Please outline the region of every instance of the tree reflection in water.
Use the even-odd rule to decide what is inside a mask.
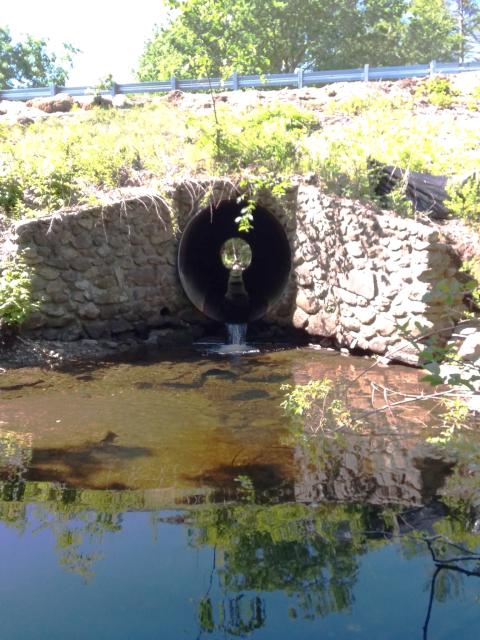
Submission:
[[[182,526],[187,530],[189,545],[194,548],[212,550],[212,567],[207,590],[197,602],[198,635],[215,634],[244,637],[267,625],[268,593],[279,592],[287,596],[290,618],[310,620],[352,610],[362,557],[392,543],[400,549],[406,561],[415,556],[430,554],[432,561],[422,638],[427,640],[430,622],[435,617],[434,603],[460,597],[466,578],[480,577],[477,532],[479,486],[475,468],[480,455],[464,443],[456,448],[457,464],[442,490],[443,502],[433,501],[430,506],[397,504],[369,504],[366,494],[356,495],[347,475],[347,502],[336,502],[322,489],[322,504],[282,503],[258,504],[254,479],[242,476],[237,479],[241,489],[235,504],[206,504],[191,508],[181,505],[154,504],[144,491],[82,490],[45,482],[26,482],[23,476],[29,460],[31,445],[10,435],[1,440],[3,480],[0,484],[0,523],[24,531],[34,522],[33,536],[48,529],[54,538],[59,564],[64,570],[78,574],[87,582],[94,577],[96,565],[102,557],[102,547],[107,534],[122,533],[125,513],[131,511],[150,511],[153,530],[159,522]],[[315,480],[323,487],[331,485],[331,474],[340,479],[343,461],[352,458],[352,451],[337,442]],[[297,500],[310,491],[303,477],[302,491],[296,490]],[[356,442],[355,455],[363,448]]]

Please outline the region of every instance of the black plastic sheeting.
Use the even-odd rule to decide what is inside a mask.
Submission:
[[[262,207],[256,206],[253,217],[253,230],[241,233],[235,220],[241,213],[242,205],[233,200],[220,202],[218,207],[212,209],[208,207],[195,215],[186,226],[181,238],[178,255],[178,267],[180,279],[185,292],[192,303],[209,318],[218,321],[230,323],[243,323],[261,318],[281,295],[288,281],[291,267],[291,255],[290,244],[281,223],[272,214]],[[241,237],[250,245],[252,252],[252,261],[243,273],[243,280],[249,301],[241,300],[238,305],[227,293],[230,272],[222,263],[220,252],[225,241],[234,237]]]
[[[416,211],[424,212],[433,219],[446,219],[449,215],[449,210],[444,203],[449,198],[446,188],[448,178],[444,176],[436,176],[424,173],[409,171],[393,166],[382,165],[376,162],[372,162],[375,183],[375,193],[380,196],[386,196],[398,186],[403,185],[406,195],[412,202]]]

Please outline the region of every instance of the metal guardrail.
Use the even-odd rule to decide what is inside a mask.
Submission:
[[[480,71],[480,61],[465,63],[440,63],[433,60],[430,64],[403,66],[379,67],[371,67],[367,64],[357,69],[317,71],[307,71],[300,69],[295,73],[255,75],[239,75],[235,72],[229,79],[214,78],[192,79],[185,80],[173,77],[166,81],[158,81],[120,84],[113,82],[111,88],[97,91],[91,86],[80,86],[68,87],[53,85],[46,87],[10,89],[0,90],[0,99],[9,100],[30,100],[36,98],[65,94],[75,97],[93,94],[109,95],[147,93],[162,93],[176,90],[187,91],[229,90],[248,88],[301,87],[342,82],[380,80],[392,80],[413,77],[424,77],[439,74],[449,74],[470,71]]]

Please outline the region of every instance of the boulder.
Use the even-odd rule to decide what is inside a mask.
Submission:
[[[107,95],[90,94],[92,95],[80,96],[76,98],[76,104],[85,110],[90,110],[96,107],[101,107],[108,108],[112,106],[112,96]]]
[[[59,94],[54,96],[42,98],[37,98],[26,102],[26,106],[36,108],[46,113],[52,113],[61,112],[63,113],[68,112],[72,109],[74,102],[71,96],[64,94]]]
[[[126,96],[122,94],[117,94],[112,98],[112,102],[111,103],[114,108],[123,109],[130,108],[134,106],[134,103]]]

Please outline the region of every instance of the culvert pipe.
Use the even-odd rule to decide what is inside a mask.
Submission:
[[[182,286],[187,296],[197,309],[213,320],[230,323],[245,323],[261,318],[280,297],[287,284],[291,267],[291,253],[289,241],[283,227],[276,217],[263,207],[256,206],[253,215],[253,228],[248,232],[239,232],[235,219],[241,215],[242,205],[233,200],[226,200],[213,208],[207,207],[196,214],[187,224],[181,237],[178,254],[178,270]],[[240,279],[234,268],[227,268],[222,259],[222,249],[231,238],[241,238],[249,245],[251,252],[251,262],[241,273]]]

